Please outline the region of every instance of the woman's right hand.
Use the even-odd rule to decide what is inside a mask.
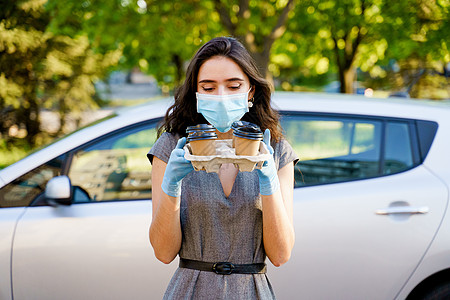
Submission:
[[[277,191],[280,187],[280,184],[273,156],[274,151],[270,143],[271,139],[270,129],[265,129],[263,141],[268,149],[270,154],[272,155],[269,160],[265,161],[261,169],[256,169],[259,177],[259,181],[260,191],[261,195],[271,195]]]
[[[184,137],[179,139],[177,144],[173,151],[172,151],[168,161],[161,186],[162,190],[168,195],[174,197],[179,197],[181,194],[181,183],[183,178],[192,171],[194,170],[191,162],[184,158],[185,152],[183,148],[186,143],[186,138]]]

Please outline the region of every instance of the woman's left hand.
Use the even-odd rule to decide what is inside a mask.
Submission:
[[[274,151],[270,144],[271,137],[270,130],[266,128],[264,135],[263,141],[266,145],[269,151],[272,155],[271,158],[265,161],[261,169],[256,169],[259,177],[260,195],[271,195],[279,189],[280,185],[274,160],[273,155]]]

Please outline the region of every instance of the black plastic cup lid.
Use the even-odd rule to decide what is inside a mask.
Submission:
[[[233,133],[234,136],[247,139],[256,140],[262,140],[263,138],[263,133],[251,133],[243,131],[237,130],[236,129]]]
[[[236,133],[238,135],[245,136],[262,137],[263,137],[263,133],[261,132],[256,133],[252,132],[248,132],[239,130],[236,130],[232,133]]]
[[[192,126],[188,126],[186,130],[187,133],[195,131],[215,131],[215,127],[211,125],[207,124],[197,124],[199,125]]]
[[[257,130],[261,131],[259,126],[253,123],[245,121],[235,121],[234,123],[233,121],[231,128],[234,129],[247,128],[251,128],[255,130],[255,131]]]
[[[252,124],[252,123],[245,121],[236,121],[232,123],[231,128],[234,129],[244,126],[249,125],[247,124]]]
[[[232,127],[233,131],[236,131],[249,133],[253,133],[257,134],[262,133],[262,132],[259,126],[255,124],[249,122],[243,121],[235,121],[234,123],[233,121]]]
[[[203,140],[217,139],[217,135],[215,132],[199,131],[193,131],[191,132],[190,132],[187,138],[188,141]]]

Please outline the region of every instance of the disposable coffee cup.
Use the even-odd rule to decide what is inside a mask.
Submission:
[[[257,125],[250,123],[233,130],[234,144],[235,151],[236,155],[245,156],[254,156],[258,155],[259,151],[260,142],[263,138],[263,134]]]
[[[193,155],[206,156],[216,155],[215,139],[216,140],[218,135],[214,132],[206,131],[201,131],[197,130],[199,131],[194,131],[189,133],[187,140],[189,142]]]
[[[250,139],[246,137],[243,137],[235,136],[235,151],[236,155],[241,156],[254,156],[258,155],[259,151],[260,142],[263,138],[257,139]]]
[[[233,131],[233,132],[238,129],[241,125],[243,121],[236,121],[232,123],[231,128]],[[233,133],[232,140],[232,148],[235,148],[235,137]]]
[[[257,133],[261,132],[260,127],[257,125],[250,122],[244,121],[239,120],[232,123],[231,128],[233,131],[233,133],[236,131],[242,130],[249,133]],[[232,147],[235,148],[235,141],[236,139],[234,134],[233,134],[232,141]]]

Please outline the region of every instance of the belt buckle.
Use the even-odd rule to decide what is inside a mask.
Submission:
[[[216,274],[225,275],[231,275],[235,267],[232,263],[228,262],[217,262],[216,264],[215,262],[212,268],[213,270]]]

